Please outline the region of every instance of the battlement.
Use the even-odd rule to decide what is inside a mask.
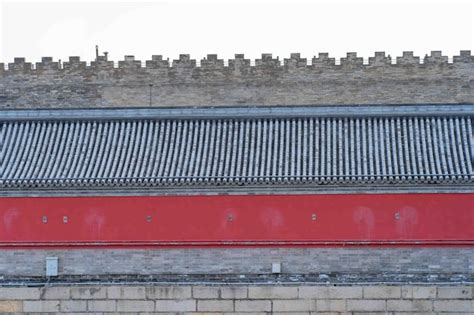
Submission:
[[[6,75],[29,72],[38,73],[56,71],[60,72],[69,71],[120,69],[151,70],[166,68],[199,68],[209,70],[222,70],[229,69],[234,70],[242,68],[265,68],[288,69],[296,68],[305,69],[323,68],[332,69],[340,69],[346,67],[360,67],[364,68],[379,67],[395,68],[402,66],[413,66],[424,67],[462,63],[474,63],[474,57],[469,50],[462,50],[458,56],[454,56],[451,64],[447,56],[443,56],[441,51],[432,51],[430,55],[426,55],[422,58],[414,55],[412,51],[405,51],[402,56],[394,58],[384,52],[375,52],[374,57],[368,57],[368,62],[364,64],[364,58],[360,57],[354,52],[350,52],[344,57],[340,59],[340,63],[336,63],[336,58],[332,58],[326,53],[320,53],[311,59],[302,58],[299,53],[292,53],[289,57],[282,60],[267,53],[261,55],[261,59],[256,59],[253,63],[242,54],[236,54],[234,59],[228,59],[226,63],[215,54],[209,54],[199,62],[187,54],[182,54],[171,62],[167,59],[163,59],[163,55],[153,55],[151,59],[144,62],[135,59],[134,55],[126,55],[123,60],[116,62],[110,61],[104,56],[99,56],[96,60],[89,63],[80,60],[80,57],[74,56],[69,57],[69,61],[62,62],[54,61],[52,57],[42,57],[41,62],[32,63],[26,62],[24,57],[14,58],[14,63],[8,63],[6,69],[3,63],[0,63],[0,74]]]
[[[383,52],[376,52],[372,57],[362,58],[352,51],[339,60],[324,52],[308,59],[295,52],[286,59],[267,53],[252,61],[241,54],[236,54],[234,58],[226,60],[220,58],[215,54],[209,54],[201,60],[194,59],[188,54],[182,54],[176,59],[165,58],[161,55],[153,55],[150,60],[141,61],[129,54],[117,62],[109,60],[106,55],[97,57],[95,61],[87,62],[74,55],[64,62],[46,56],[39,62],[33,63],[17,57],[6,66],[0,62],[0,108],[125,107],[225,106],[260,105],[320,105],[357,104],[451,104],[474,103],[474,57],[469,50],[462,50],[459,55],[449,58],[440,51],[434,51],[423,57],[415,56],[411,51],[405,52],[401,56],[393,57]]]

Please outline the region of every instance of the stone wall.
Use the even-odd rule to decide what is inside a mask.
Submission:
[[[171,63],[160,56],[154,56],[143,65],[132,56],[128,56],[116,66],[104,56],[88,65],[77,57],[70,57],[68,62],[60,63],[46,57],[34,67],[22,58],[18,58],[5,69],[4,64],[0,64],[0,108],[55,108],[203,106],[223,106],[352,104],[451,104],[474,103],[474,58],[469,51],[461,51],[460,55],[454,57],[452,63],[437,50],[421,59],[408,52],[394,59],[380,52],[369,58],[367,64],[354,53],[349,53],[337,63],[326,54],[320,54],[309,62],[296,53],[283,60],[266,53],[253,64],[241,54],[225,63],[215,55],[209,55],[198,64],[187,55],[182,55]]]
[[[62,313],[92,313],[96,314],[121,312],[132,314],[144,313],[209,315],[234,314],[308,314],[365,314],[369,313],[384,314],[474,314],[473,286],[458,286],[454,287],[438,285],[422,286],[409,285],[405,286],[320,286],[298,285],[229,285],[225,286],[201,285],[183,285],[179,286],[161,285],[127,286],[103,285],[101,286],[49,286],[33,288],[29,287],[0,287],[0,312],[20,312],[35,313],[39,312]]]

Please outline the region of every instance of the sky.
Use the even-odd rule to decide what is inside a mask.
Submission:
[[[232,58],[237,53],[244,53],[246,57],[252,59],[259,58],[262,53],[270,53],[282,59],[297,51],[309,59],[321,52],[326,52],[337,58],[345,56],[347,52],[354,52],[363,57],[373,56],[375,51],[385,51],[393,57],[402,55],[402,51],[414,51],[415,55],[423,56],[433,50],[441,50],[448,56],[458,55],[460,50],[474,50],[474,0],[444,1],[429,0],[369,1],[269,1],[263,0],[221,1],[85,1],[22,1],[0,0],[0,62],[11,62],[14,57],[25,57],[28,61],[37,62],[44,56],[51,56],[55,60],[67,60],[69,56],[80,56],[82,60],[90,61],[95,58],[95,45],[99,45],[100,51],[108,51],[111,60],[123,60],[123,55],[134,55],[136,59],[144,61],[151,59],[151,55],[161,55],[172,60],[185,53],[198,60],[209,54],[217,54],[224,59]]]

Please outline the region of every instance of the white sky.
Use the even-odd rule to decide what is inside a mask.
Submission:
[[[55,59],[67,60],[68,56],[80,56],[84,60],[91,61],[95,55],[95,44],[99,45],[101,51],[109,51],[110,60],[122,60],[124,55],[135,55],[137,59],[144,60],[150,59],[152,54],[160,54],[175,60],[180,53],[189,53],[193,59],[200,59],[209,53],[216,53],[223,59],[232,58],[235,53],[244,53],[246,57],[253,59],[260,57],[261,53],[270,53],[281,58],[287,58],[291,52],[300,52],[303,57],[310,58],[320,52],[329,52],[331,56],[340,57],[353,50],[363,57],[372,56],[375,51],[385,51],[393,56],[399,56],[403,50],[413,50],[416,55],[423,56],[433,50],[442,50],[445,55],[452,56],[465,49],[474,50],[474,0],[454,1],[419,0],[381,1],[265,1],[261,0],[241,1],[118,1],[16,1],[0,0],[0,62],[11,62],[14,57],[26,57],[28,61],[37,62],[44,56],[51,56]]]

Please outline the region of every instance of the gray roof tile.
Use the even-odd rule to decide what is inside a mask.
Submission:
[[[416,117],[330,117],[207,119],[164,119],[36,121],[5,121],[0,123],[1,151],[0,186],[5,187],[35,187],[114,186],[161,185],[272,184],[281,183],[335,185],[445,183],[470,183],[474,182],[473,165],[474,156],[473,123],[470,116],[442,117]]]

